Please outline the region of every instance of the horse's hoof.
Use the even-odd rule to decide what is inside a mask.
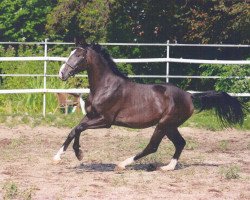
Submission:
[[[53,164],[57,165],[57,164],[61,163],[61,159],[56,157],[55,155],[53,158]]]
[[[171,171],[175,170],[178,165],[178,160],[173,158],[174,159],[171,159],[170,163],[168,165],[160,167],[159,168],[160,171]]]
[[[161,166],[163,167],[159,167],[156,169],[163,172],[170,171],[174,171],[175,170],[175,166],[174,168],[171,166]]]
[[[126,169],[127,168],[117,165],[114,169],[115,172],[120,173]]]
[[[76,154],[77,159],[80,161],[83,159],[83,153],[81,149],[80,148]]]

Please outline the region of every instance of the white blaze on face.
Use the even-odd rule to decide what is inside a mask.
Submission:
[[[65,67],[65,64],[62,64],[61,68],[60,66],[59,74],[59,76],[62,80],[62,77],[63,73],[62,73]],[[72,54],[73,55],[75,53],[76,49],[72,51],[71,52],[67,60],[66,61],[67,63],[68,61]]]
[[[72,51],[71,52],[66,62],[68,61],[71,56],[75,53],[76,49]]]
[[[62,77],[63,73],[62,72],[65,66],[65,64],[63,64],[60,68],[59,72],[59,76],[62,80]]]

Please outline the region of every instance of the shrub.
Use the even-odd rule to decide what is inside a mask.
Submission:
[[[249,93],[250,91],[250,79],[247,79],[244,77],[249,76],[250,72],[250,66],[248,65],[219,65],[206,64],[199,66],[205,71],[203,71],[202,75],[207,76],[222,76],[222,78],[220,79],[216,79],[215,82],[214,89],[218,91],[222,91],[238,93]],[[236,76],[239,78],[230,78],[228,77],[233,77],[231,76]],[[205,80],[204,82],[208,81],[209,80]]]

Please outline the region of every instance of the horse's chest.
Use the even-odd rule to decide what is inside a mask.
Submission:
[[[95,116],[97,113],[95,106],[93,106],[93,96],[89,96],[88,100],[87,100],[85,105],[85,109],[88,115]]]

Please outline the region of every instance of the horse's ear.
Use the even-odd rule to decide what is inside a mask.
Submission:
[[[85,37],[75,37],[75,39],[74,40],[76,41],[74,41],[76,46],[76,47],[81,46],[86,46],[87,44],[84,38]]]

